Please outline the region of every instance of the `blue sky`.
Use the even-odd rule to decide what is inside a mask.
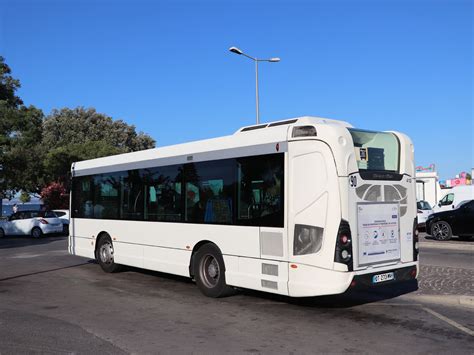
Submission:
[[[280,63],[260,63],[260,115],[263,122],[305,115],[312,115],[345,120],[360,128],[401,131],[409,135],[415,143],[416,164],[426,166],[435,162],[441,178],[449,178],[460,172],[474,167],[473,122],[473,4],[472,0],[270,1],[48,1],[0,0],[0,51],[23,85],[19,93],[26,104],[32,104],[49,113],[52,108],[86,106],[123,120],[155,138],[159,146],[230,134],[240,127],[255,123],[254,68],[252,61],[228,52],[229,46],[236,46],[257,58],[280,57]]]

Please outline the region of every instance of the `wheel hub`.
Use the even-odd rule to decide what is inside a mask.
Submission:
[[[201,279],[206,286],[206,287],[211,288],[215,287],[219,283],[220,273],[218,261],[211,255],[206,255],[203,259],[200,265],[199,270],[201,277]]]
[[[216,264],[215,266],[215,261],[214,259],[208,267],[208,273],[210,277],[215,278],[217,277],[218,273],[218,268]]]
[[[113,248],[111,244],[110,243],[106,243],[102,245],[100,249],[100,258],[102,262],[108,264],[112,262],[113,260]]]

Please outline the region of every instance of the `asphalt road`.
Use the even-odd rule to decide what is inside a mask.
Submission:
[[[205,298],[190,280],[154,272],[132,269],[116,274],[104,274],[98,265],[86,259],[71,256],[66,253],[66,238],[51,238],[38,240],[27,238],[5,238],[0,240],[0,353],[111,353],[253,352],[272,353],[376,353],[393,354],[402,352],[417,353],[474,353],[473,264],[473,243],[447,250],[431,247],[429,241],[421,243],[421,270],[419,290],[405,294],[417,285],[410,284],[381,293],[359,294],[298,300],[241,290],[237,295],[221,299]]]

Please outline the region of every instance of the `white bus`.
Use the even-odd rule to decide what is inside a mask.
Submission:
[[[69,250],[71,254],[96,259],[105,272],[116,272],[123,264],[193,278],[201,291],[207,296],[220,297],[237,288],[245,288],[298,297],[338,294],[357,287],[379,287],[396,282],[416,279],[418,271],[418,244],[416,226],[415,178],[413,145],[406,135],[396,132],[378,132],[356,129],[346,122],[314,117],[303,117],[242,128],[229,136],[78,162],[72,165],[73,184],[71,198],[71,216]]]

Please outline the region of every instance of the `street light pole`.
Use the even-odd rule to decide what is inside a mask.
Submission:
[[[257,126],[260,122],[259,113],[259,99],[258,78],[258,63],[261,62],[279,62],[280,58],[261,59],[255,58],[246,54],[238,48],[236,47],[232,47],[228,50],[236,54],[245,56],[246,57],[254,61],[255,62],[255,66],[256,88],[256,122]]]
[[[259,99],[258,80],[258,60],[255,60],[255,64],[256,80],[256,124],[258,125],[260,121],[259,118]]]

